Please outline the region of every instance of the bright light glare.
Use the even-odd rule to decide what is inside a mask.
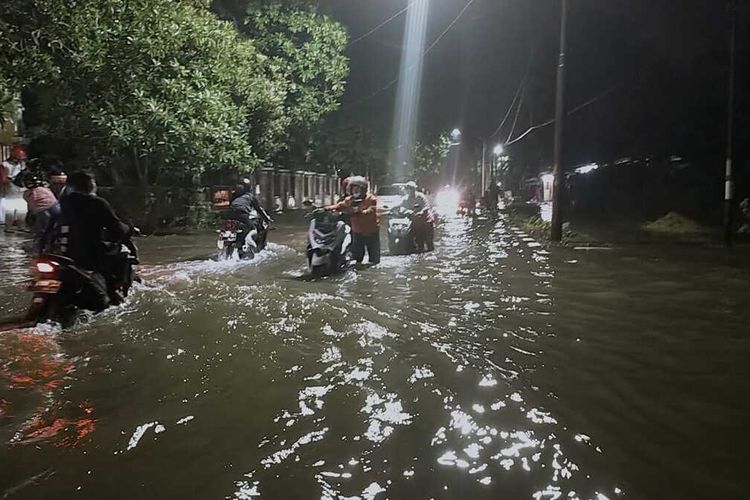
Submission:
[[[413,162],[413,146],[415,141],[419,114],[419,105],[422,82],[429,4],[429,0],[415,0],[409,4],[407,16],[399,79],[391,151],[391,160],[394,170],[393,174],[397,177],[405,176],[411,169]]]
[[[11,214],[16,213],[18,217],[24,217],[27,211],[27,205],[26,201],[22,198],[18,197],[19,198],[4,198],[0,199],[0,203],[3,207],[6,213]]]
[[[451,133],[451,137],[455,140],[461,139],[460,138],[462,134],[460,130],[461,129],[455,128]]]
[[[494,147],[493,152],[495,156],[501,156],[504,152],[504,147],[500,144],[499,144]]]
[[[454,214],[457,212],[461,196],[460,192],[454,188],[446,187],[437,193],[435,199],[435,205],[438,213],[445,215],[450,214]]]
[[[36,263],[36,270],[40,273],[53,273],[55,270],[54,266],[48,262],[40,262]]]

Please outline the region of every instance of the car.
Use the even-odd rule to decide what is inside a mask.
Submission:
[[[395,207],[399,206],[403,200],[405,183],[397,183],[381,186],[377,189],[378,205],[379,209],[385,212],[389,211]]]

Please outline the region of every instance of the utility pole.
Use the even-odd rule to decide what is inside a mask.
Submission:
[[[725,185],[724,208],[724,243],[728,246],[732,245],[733,233],[733,212],[734,204],[733,159],[734,125],[735,77],[736,77],[736,36],[738,20],[738,8],[736,0],[729,0],[729,12],[731,20],[729,49],[730,55],[728,95],[727,134],[727,151],[725,165]]]
[[[482,150],[481,173],[481,190],[480,188],[481,194],[479,195],[483,195],[487,185],[486,158],[486,140],[482,139]]]
[[[550,237],[553,242],[560,242],[562,238],[562,192],[564,185],[564,176],[562,166],[563,139],[565,110],[565,74],[567,43],[567,15],[568,0],[561,0],[560,52],[557,76],[554,145],[553,172],[554,177],[553,184],[552,219]]]

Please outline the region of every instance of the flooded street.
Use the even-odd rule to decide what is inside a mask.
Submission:
[[[380,266],[318,281],[305,280],[303,227],[287,223],[271,234],[271,249],[253,262],[211,262],[213,236],[150,238],[141,241],[144,283],[121,305],[63,333],[52,325],[0,334],[0,497],[15,499],[70,498],[361,498],[366,499],[477,498],[590,499],[745,498],[750,406],[750,267],[742,253],[693,247],[548,250],[502,219],[450,219],[440,224],[434,254],[384,258]],[[2,315],[21,314],[29,302],[20,283],[28,277],[22,252],[8,239],[1,241]]]

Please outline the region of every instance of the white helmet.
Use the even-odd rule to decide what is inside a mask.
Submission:
[[[410,181],[405,184],[405,189],[410,190],[416,191],[418,188],[417,183],[413,181]]]
[[[362,189],[366,190],[368,186],[368,183],[366,178],[362,176],[353,176],[348,179],[349,183],[348,184],[351,188],[358,187],[362,188]]]

